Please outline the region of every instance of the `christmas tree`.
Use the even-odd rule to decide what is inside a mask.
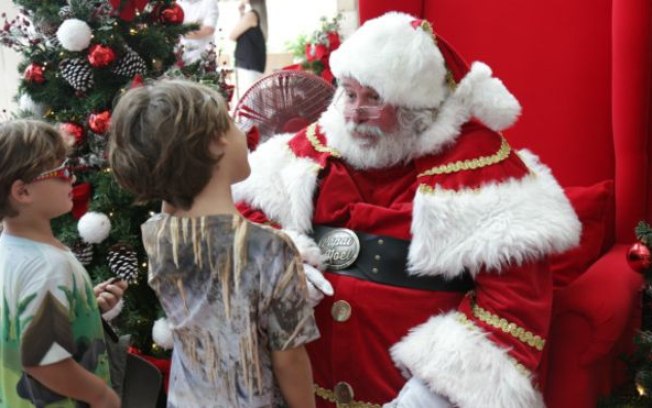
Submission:
[[[645,289],[643,293],[643,316],[641,330],[635,339],[636,348],[633,355],[624,357],[633,380],[624,390],[619,390],[613,395],[601,402],[599,407],[618,407],[625,408],[652,407],[652,259],[651,255],[652,241],[652,228],[646,222],[640,222],[635,230],[638,241],[628,250],[627,260],[631,268],[643,274],[645,278]]]
[[[176,65],[182,51],[177,44],[180,35],[198,29],[197,25],[183,25],[183,9],[172,0],[116,0],[102,1],[80,0],[15,0],[21,9],[19,16],[10,21],[5,20],[0,36],[0,42],[22,54],[23,59],[19,66],[22,78],[19,88],[20,116],[32,116],[55,123],[68,139],[72,149],[70,161],[77,178],[73,193],[73,213],[55,220],[53,226],[58,237],[72,249],[97,283],[117,275],[131,284],[124,298],[125,305],[121,315],[112,322],[120,332],[131,335],[133,346],[146,354],[156,355],[165,353],[151,341],[152,324],[161,314],[158,300],[147,284],[147,262],[140,238],[140,224],[160,208],[160,202],[147,206],[132,206],[132,197],[118,187],[108,167],[105,150],[113,103],[120,94],[150,78],[166,76],[189,78],[216,86],[225,94],[229,90],[216,68],[214,47],[205,52],[202,60],[184,68]]]

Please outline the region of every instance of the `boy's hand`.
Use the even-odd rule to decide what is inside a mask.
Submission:
[[[127,288],[129,284],[125,281],[117,278],[113,278],[99,284],[93,288],[101,312],[105,313],[114,308],[122,298],[124,292]]]

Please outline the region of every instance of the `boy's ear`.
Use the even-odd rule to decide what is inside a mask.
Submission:
[[[18,204],[27,204],[31,203],[32,199],[28,186],[28,184],[21,180],[17,180],[12,183],[10,191],[10,198]]]
[[[226,137],[226,133],[218,133],[214,136],[213,143],[214,143],[218,146],[222,147],[226,145],[227,143]]]
[[[213,138],[209,146],[209,148],[213,154],[221,154],[228,143],[225,137],[226,136],[222,134],[218,134],[213,137]]]

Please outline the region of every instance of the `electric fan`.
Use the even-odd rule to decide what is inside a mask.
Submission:
[[[333,96],[335,89],[331,84],[316,75],[300,71],[291,71],[279,71],[258,80],[246,91],[234,109],[233,117],[237,125],[247,134],[255,127],[258,131],[259,139],[258,143],[262,143],[273,135],[283,133],[296,132],[317,120],[322,112],[327,108]]]

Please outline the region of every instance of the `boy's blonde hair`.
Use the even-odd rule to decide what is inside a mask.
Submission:
[[[17,210],[12,207],[9,199],[13,183],[17,180],[21,180],[25,182],[31,182],[40,174],[57,166],[65,159],[67,152],[67,147],[60,133],[52,125],[36,120],[13,120],[0,124],[0,219],[17,215]]]
[[[120,98],[113,112],[109,140],[109,162],[118,181],[124,188],[134,194],[138,203],[162,199],[179,208],[190,209],[194,199],[206,186],[221,155],[215,156],[210,149],[211,144],[228,132],[230,125],[226,102],[219,93],[206,86],[182,80],[168,80],[154,83],[150,85],[129,90]]]

